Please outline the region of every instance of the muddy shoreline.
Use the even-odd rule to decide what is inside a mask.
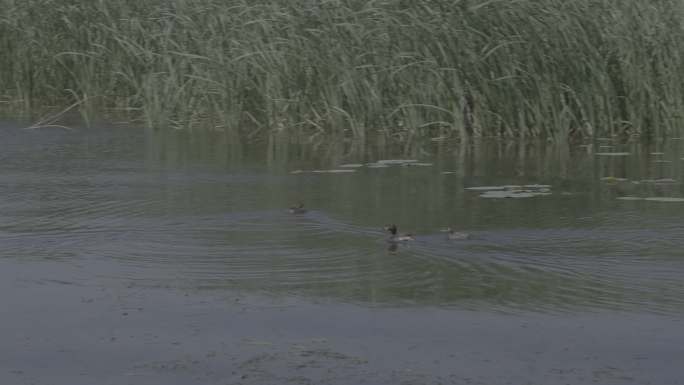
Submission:
[[[606,312],[581,312],[557,314],[526,312],[517,314],[424,307],[371,307],[325,299],[279,298],[227,291],[185,291],[169,288],[149,288],[132,281],[116,280],[104,275],[85,274],[78,262],[23,262],[7,259],[0,261],[0,300],[3,304],[0,361],[0,383],[48,385],[111,384],[451,384],[682,384],[680,360],[684,355],[684,330],[681,316]]]

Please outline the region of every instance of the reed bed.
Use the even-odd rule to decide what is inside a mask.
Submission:
[[[6,113],[17,114],[52,107],[58,110],[75,104],[86,121],[113,112],[144,120],[148,127],[193,129],[201,127],[246,131],[251,134],[276,130],[292,130],[308,134],[340,134],[361,139],[372,133],[381,132],[406,139],[427,135],[524,137],[541,136],[552,138],[616,135],[681,136],[684,105],[684,26],[684,2],[672,0],[649,2],[634,0],[433,0],[417,1],[395,0],[92,0],[0,0],[0,106]]]

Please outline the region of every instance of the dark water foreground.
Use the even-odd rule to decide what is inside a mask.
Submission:
[[[257,384],[662,384],[681,384],[681,358],[684,353],[683,323],[677,318],[634,312],[576,312],[559,315],[532,313],[512,315],[454,309],[390,307],[376,308],[329,301],[306,301],[296,298],[265,298],[224,291],[207,293],[145,288],[89,274],[80,264],[51,261],[36,264],[1,261],[0,266],[0,287],[3,300],[0,361],[0,382],[4,384]],[[112,267],[101,263],[98,268]]]
[[[294,145],[279,137],[249,145],[227,134],[189,139],[181,134],[158,137],[133,129],[50,130],[28,131],[7,125],[0,129],[0,286],[1,314],[0,383],[17,384],[358,384],[434,383],[473,384],[680,384],[684,341],[684,228],[681,178],[684,152],[679,140],[647,144],[600,141],[588,147],[484,142],[466,146],[429,142],[394,148],[340,142],[330,146]],[[392,222],[419,235],[414,243],[389,248],[380,227]],[[440,230],[447,226],[471,232],[471,240],[449,242]],[[311,210],[304,215],[291,216],[285,208],[301,199]],[[377,166],[381,159],[416,159],[411,165]],[[466,188],[492,186],[488,192]],[[513,196],[498,199],[493,191]]]

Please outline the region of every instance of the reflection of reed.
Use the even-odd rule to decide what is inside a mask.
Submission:
[[[253,290],[285,295],[307,295],[381,304],[427,304],[558,311],[573,307],[682,311],[682,202],[649,200],[617,201],[616,196],[631,194],[641,197],[682,196],[681,180],[667,168],[653,168],[653,157],[680,163],[679,143],[612,143],[613,150],[630,156],[600,156],[579,148],[528,139],[525,143],[482,139],[474,141],[396,143],[389,139],[367,138],[368,143],[345,141],[299,142],[275,132],[270,142],[252,142],[226,131],[187,136],[184,131],[150,132],[147,137],[147,170],[139,164],[141,152],[128,150],[140,144],[139,131],[116,133],[126,140],[93,140],[99,133],[79,135],[27,136],[24,142],[11,137],[0,143],[0,154],[11,154],[0,177],[1,258],[36,258],[114,262],[119,269],[112,273],[143,284],[199,288]],[[536,183],[550,183],[552,195],[525,199],[483,199],[463,186]],[[431,162],[434,166],[412,166],[400,161],[383,168],[358,167],[353,173],[288,174],[294,168],[309,169],[408,157]],[[390,221],[417,232],[416,241],[389,250],[379,227]],[[474,233],[472,240],[447,241],[439,229],[448,225]],[[308,212],[291,216],[286,207],[301,199]],[[45,139],[55,151],[44,151]]]
[[[680,141],[648,143],[601,140],[586,146],[571,146],[565,143],[534,139],[530,140],[506,141],[475,138],[469,141],[426,141],[398,142],[383,134],[371,137],[366,142],[333,137],[322,137],[316,142],[307,137],[296,138],[283,131],[274,131],[264,142],[258,141],[251,143],[235,131],[215,131],[196,136],[181,130],[173,131],[147,131],[147,157],[151,166],[183,168],[195,163],[212,164],[224,168],[264,167],[274,174],[286,174],[294,170],[325,170],[351,163],[362,164],[344,177],[330,177],[328,183],[330,190],[324,193],[333,197],[354,196],[355,189],[365,190],[367,201],[349,203],[360,211],[367,210],[371,201],[375,205],[393,205],[398,212],[398,221],[411,217],[402,209],[407,206],[426,206],[426,213],[437,213],[439,204],[446,204],[456,208],[463,203],[457,195],[446,193],[456,187],[473,184],[472,180],[511,184],[567,181],[568,186],[587,192],[591,191],[598,202],[619,195],[641,194],[645,196],[678,196],[676,189],[681,185],[678,172],[681,168]],[[436,165],[420,173],[409,167],[394,167],[372,170],[362,165],[381,159],[428,159]],[[289,198],[296,201],[313,188],[310,183],[313,179],[302,177],[297,191],[290,194]],[[432,195],[428,198],[415,201],[418,187]],[[373,175],[393,175],[391,190],[385,178],[367,178]],[[631,183],[611,183],[624,178]],[[673,178],[674,183],[662,182]],[[418,174],[422,178],[416,186]]]
[[[524,177],[526,173],[526,142],[523,137],[518,143],[517,166],[516,172],[517,170],[516,176]]]

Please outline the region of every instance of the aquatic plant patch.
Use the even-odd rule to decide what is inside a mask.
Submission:
[[[528,184],[526,185],[513,185],[491,186],[477,186],[464,188],[467,190],[484,192],[479,196],[482,198],[528,198],[551,195],[551,186],[543,184]]]
[[[615,157],[628,156],[631,154],[628,152],[599,152],[594,155],[600,156]]]
[[[615,198],[619,200],[634,201],[640,201],[661,202],[676,203],[680,203],[684,202],[684,198],[678,197],[641,197],[629,196],[620,197]]]

